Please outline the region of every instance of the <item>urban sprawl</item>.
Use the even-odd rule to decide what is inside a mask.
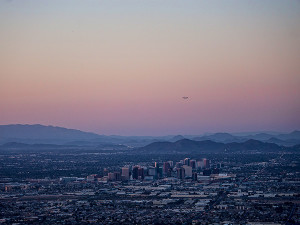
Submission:
[[[136,155],[122,152],[86,153],[81,152],[73,153],[60,153],[55,152],[26,152],[4,153],[0,155],[1,178],[0,189],[0,224],[295,224],[300,223],[299,211],[300,193],[299,155],[295,153],[208,154],[204,157],[197,155],[192,156],[182,155]],[[98,165],[106,165],[105,169]]]

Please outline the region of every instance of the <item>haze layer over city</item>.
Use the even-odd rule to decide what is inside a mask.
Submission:
[[[199,1],[160,0],[84,0],[48,0],[43,1],[25,0],[3,0],[0,4],[0,224],[254,224],[300,224],[300,163],[300,63],[300,2],[291,0]]]

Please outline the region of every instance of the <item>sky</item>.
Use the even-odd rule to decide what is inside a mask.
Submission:
[[[208,132],[283,131],[288,132],[300,128],[300,0],[229,0],[225,1],[177,0],[1,0],[0,5],[0,124],[39,124],[61,126],[95,132],[99,134],[141,135],[196,134]]]

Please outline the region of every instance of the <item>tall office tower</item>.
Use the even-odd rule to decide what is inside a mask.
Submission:
[[[176,162],[175,167],[178,168],[182,167],[183,164],[180,162]]]
[[[177,168],[177,178],[180,179],[184,179],[185,177],[185,169],[181,167],[182,168]]]
[[[196,169],[196,160],[190,160],[190,166],[193,168],[191,169]]]
[[[129,168],[127,167],[123,167],[122,170],[122,176],[124,180],[129,180],[130,176],[129,172]]]
[[[117,181],[121,181],[121,173],[119,172],[114,172],[115,180]]]
[[[168,175],[171,168],[170,163],[168,162],[164,162],[163,167],[163,173],[164,175]]]
[[[110,173],[112,172],[108,173],[108,180],[110,181],[114,181],[115,179],[115,173]]]
[[[189,166],[190,166],[190,158],[186,158],[183,160],[183,164]]]
[[[155,176],[156,180],[157,179],[162,177],[162,174],[160,172],[159,163],[157,162],[155,162],[156,178]]]
[[[138,170],[138,179],[144,180],[142,179],[144,179],[144,168],[141,168],[141,166]]]
[[[172,168],[174,164],[173,165],[173,161],[168,161],[168,163],[169,163],[171,168]]]
[[[163,177],[163,168],[161,166],[159,169],[159,175],[158,173],[160,179],[161,178]]]
[[[183,165],[183,167],[185,171],[185,177],[192,177],[192,167],[191,166]]]
[[[139,166],[134,166],[132,170],[132,178],[134,179],[138,179],[138,174]]]
[[[155,177],[156,175],[156,169],[153,167],[149,167],[148,170],[148,175],[151,176]]]
[[[201,168],[201,170],[204,166],[202,159],[201,161],[197,161],[196,164],[197,164],[197,168]]]
[[[197,181],[197,173],[195,171],[192,175],[192,179],[193,181]]]
[[[208,159],[204,158],[203,160],[204,168],[210,168],[210,164]]]

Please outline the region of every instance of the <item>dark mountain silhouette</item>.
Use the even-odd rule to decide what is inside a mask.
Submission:
[[[283,145],[284,146],[289,144],[287,142],[274,137],[271,138],[267,140],[266,141],[266,142],[271,143],[273,143],[279,145]]]
[[[228,133],[215,133],[215,134],[203,136],[201,137],[197,137],[192,140],[199,141],[209,140],[217,142],[228,143],[236,141],[236,142],[241,141],[242,141],[242,138],[239,138],[232,135]]]
[[[278,139],[285,140],[300,140],[300,131],[296,130],[292,132],[287,134],[280,134],[276,136]]]
[[[123,144],[135,147],[140,147],[153,142],[156,140],[168,140],[174,136],[152,137],[154,136],[127,136],[111,135],[109,136],[105,135],[99,135],[94,133],[88,132],[84,132],[79,130],[73,129],[69,129],[61,127],[50,126],[46,126],[38,124],[34,125],[28,125],[16,124],[14,125],[0,125],[0,145],[5,143],[12,142],[16,142],[30,144],[36,144],[40,143],[45,144],[71,145],[86,146],[97,146],[105,144],[113,144],[118,145]]]
[[[178,152],[188,152],[207,151],[221,151],[225,149],[225,144],[221,143],[214,142],[209,140],[203,141],[195,141],[187,139],[183,139],[175,142],[155,142],[148,145],[139,149],[140,151],[145,152],[165,153]]]
[[[265,142],[272,143],[274,143],[278,145],[285,146],[293,146],[299,144],[300,144],[300,139],[292,139],[282,140],[274,137],[272,138],[271,138]]]
[[[274,135],[265,133],[258,133],[258,134],[246,136],[247,138],[251,139],[258,140],[262,141],[267,140],[273,137],[275,137]]]
[[[254,140],[250,140],[240,143],[234,142],[226,144],[212,141],[208,140],[204,141],[196,141],[187,139],[183,139],[175,142],[155,142],[144,147],[137,149],[142,152],[165,153],[185,152],[190,153],[201,152],[205,151],[210,152],[221,152],[228,151],[226,152],[246,151],[250,151],[254,150],[261,151],[278,151],[285,150],[285,148],[272,143],[265,143],[260,141]]]
[[[239,136],[241,135],[234,135],[227,133],[218,133],[192,138],[192,140],[198,141],[209,140],[217,142],[228,143],[237,142],[241,143],[251,139],[270,143],[274,143],[279,145],[288,146],[292,146],[300,143],[300,131],[293,131],[293,132],[286,134],[265,133],[261,133]]]
[[[177,135],[173,137],[169,140],[168,141],[174,142],[180,140],[185,139],[185,137],[181,135]]]
[[[42,125],[38,124],[34,125],[25,125],[18,124],[14,125],[0,125],[0,143],[8,142],[12,142],[35,143],[62,143],[66,141],[79,140],[90,140],[102,137],[97,134],[89,132],[84,132],[79,130],[73,129],[69,129],[61,127],[47,126]]]
[[[273,143],[269,143],[258,141],[259,140],[250,139],[250,140],[240,143],[230,143],[226,144],[226,148],[227,147],[229,151],[246,151],[250,150],[267,151],[279,151],[284,149],[284,147],[279,146]]]
[[[244,138],[249,138],[266,142],[273,143],[284,146],[292,146],[300,143],[300,131],[293,131],[293,132],[285,134],[278,134],[276,135],[272,134],[260,133],[255,135],[247,136]]]
[[[0,125],[0,145],[9,142],[15,142],[29,144],[50,144],[67,145],[90,146],[97,146],[107,144],[124,145],[134,147],[141,147],[154,142],[176,142],[188,137],[195,141],[205,141],[209,140],[215,142],[228,144],[233,142],[242,143],[251,139],[286,146],[292,146],[300,143],[300,131],[297,130],[287,134],[269,133],[251,133],[251,135],[234,135],[227,133],[218,133],[201,136],[184,136],[180,135],[172,136],[124,136],[112,135],[108,136],[95,134],[90,132],[84,132],[79,130],[53,126],[46,126],[38,124],[34,125],[26,125],[16,124],[14,125]]]

